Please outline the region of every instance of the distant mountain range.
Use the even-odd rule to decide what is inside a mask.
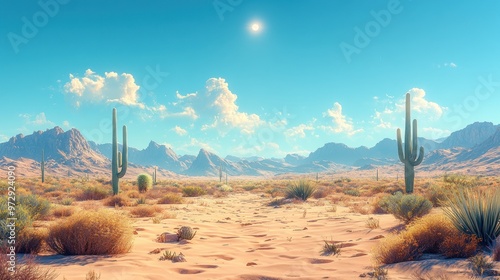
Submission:
[[[229,155],[224,158],[203,149],[196,155],[177,155],[171,148],[151,141],[146,149],[140,150],[129,146],[129,160],[131,167],[140,170],[156,166],[166,174],[177,174],[189,176],[218,176],[220,169],[231,176],[269,176],[287,173],[308,173],[356,170],[364,170],[381,166],[399,164],[396,140],[385,138],[371,148],[363,147],[352,148],[342,143],[327,143],[306,157],[295,154],[289,154],[282,159],[266,159],[259,157],[242,158]],[[59,126],[45,131],[37,131],[30,135],[25,136],[21,134],[13,137],[8,141],[0,144],[0,167],[15,160],[30,159],[31,168],[36,168],[44,149],[45,159],[51,169],[64,168],[77,173],[91,173],[98,169],[102,171],[110,167],[111,144],[98,144],[87,141],[77,129],[72,129],[65,132]],[[448,137],[439,141],[419,138],[419,145],[425,147],[425,157],[420,169],[425,170],[435,170],[452,171],[457,169],[481,172],[487,174],[496,174],[500,165],[500,126],[489,122],[476,122],[458,131],[454,132]]]

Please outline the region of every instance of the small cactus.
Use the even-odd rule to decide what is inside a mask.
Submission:
[[[196,231],[193,232],[193,230],[191,227],[187,226],[182,226],[177,232],[178,241],[180,241],[182,239],[186,240],[190,240],[193,239],[196,234]]]
[[[127,128],[124,124],[123,129],[123,143],[122,152],[118,152],[117,134],[116,130],[117,122],[117,115],[116,108],[113,108],[112,115],[112,183],[113,195],[117,195],[119,192],[119,178],[121,178],[126,174],[128,163],[128,157],[127,134]],[[119,167],[121,169],[119,172]]]
[[[141,193],[145,192],[152,187],[152,179],[150,175],[148,174],[140,174],[139,176],[138,174],[137,180],[138,188]]]

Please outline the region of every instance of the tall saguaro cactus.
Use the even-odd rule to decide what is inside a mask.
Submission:
[[[406,111],[405,130],[404,153],[403,150],[403,144],[401,136],[401,132],[399,128],[397,130],[397,137],[398,153],[400,161],[404,163],[405,167],[404,169],[405,173],[405,183],[406,193],[412,193],[414,184],[414,166],[418,165],[422,162],[424,153],[424,148],[420,146],[420,153],[418,153],[417,146],[418,148],[417,129],[417,121],[415,118],[413,121],[413,133],[411,132],[411,128],[410,99],[410,95],[408,92],[406,95]]]
[[[45,173],[44,170],[45,172],[44,164],[45,166],[44,161],[44,149],[42,149],[41,167],[41,179],[43,184],[45,180]]]
[[[127,158],[128,160],[127,132],[127,129],[125,125],[123,127],[123,145],[121,154],[118,150],[117,135],[116,129],[117,123],[117,117],[116,108],[113,108],[112,117],[112,178],[112,182],[113,194],[116,195],[119,193],[119,178],[122,178],[126,173],[128,163]],[[121,171],[118,169],[121,168]]]

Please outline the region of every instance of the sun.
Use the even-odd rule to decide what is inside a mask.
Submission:
[[[258,22],[254,22],[250,24],[250,29],[253,33],[257,33],[261,31],[262,27],[262,25]]]

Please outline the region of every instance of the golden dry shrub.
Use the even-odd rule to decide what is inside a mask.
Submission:
[[[119,254],[128,252],[132,245],[133,230],[127,217],[108,210],[101,210],[97,211],[81,211],[61,222],[50,227],[47,243],[53,250],[62,255],[92,255]]]
[[[123,194],[118,194],[120,195],[115,195],[107,198],[104,202],[104,205],[109,206],[116,207],[116,206],[120,207],[127,206],[131,206],[132,204],[130,200],[127,196]]]
[[[11,267],[9,263],[10,259],[6,253],[2,253],[0,256],[0,279],[3,280],[55,280],[58,276],[54,269],[50,268],[45,268],[36,262],[35,256],[31,255],[27,255],[22,258],[22,261],[17,262],[15,267],[15,271],[13,272],[9,270]],[[2,252],[7,252],[1,246]]]
[[[44,241],[48,235],[48,231],[44,228],[40,228],[26,227],[21,231],[17,237],[15,247],[16,253],[37,254],[41,251],[42,245]]]
[[[68,217],[74,214],[76,210],[75,210],[76,208],[72,206],[59,206],[52,209],[51,210],[53,216],[57,218],[66,217]]]
[[[384,239],[380,241],[378,245],[374,248],[374,252],[373,256],[377,264],[390,264],[414,260],[421,256],[422,252],[420,251],[417,243],[415,239],[411,235],[401,234],[394,234],[388,236]]]
[[[183,197],[177,194],[173,194],[169,193],[160,198],[157,203],[160,204],[182,204],[183,202]]]
[[[131,208],[130,210],[130,214],[136,217],[152,217],[156,215],[156,213],[162,212],[163,210],[162,208],[158,206],[148,205],[139,205],[139,206]]]
[[[419,247],[423,252],[430,253],[439,253],[439,246],[447,236],[449,236],[457,232],[457,231],[451,222],[446,216],[439,214],[432,214],[424,217],[412,223],[408,228],[406,233],[414,237]]]
[[[475,235],[470,235],[462,233],[457,230],[455,232],[445,237],[439,248],[440,253],[449,258],[467,258],[475,255],[478,245],[480,241]]]

